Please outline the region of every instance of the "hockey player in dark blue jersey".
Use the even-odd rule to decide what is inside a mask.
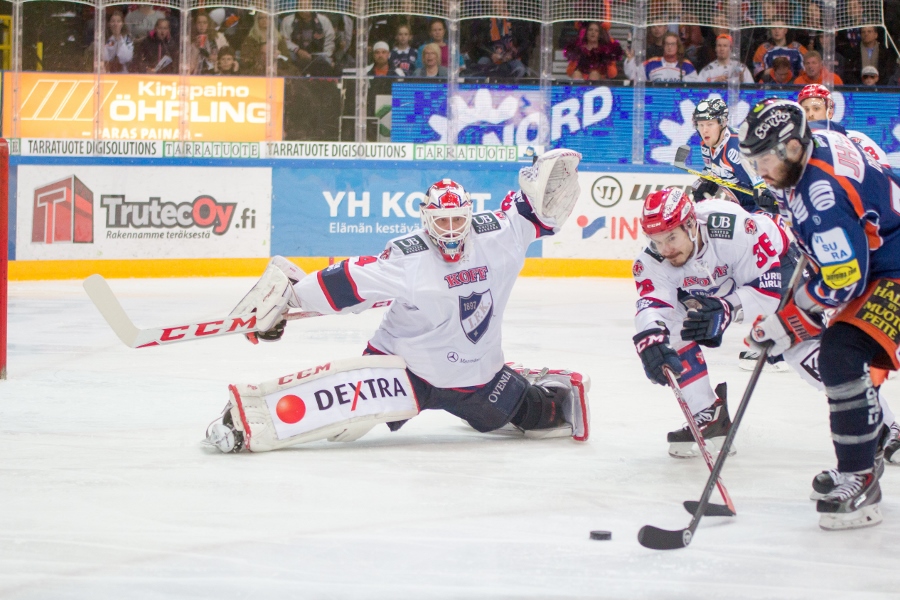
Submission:
[[[797,343],[821,335],[819,366],[829,403],[832,438],[838,460],[831,490],[817,502],[821,528],[831,530],[863,527],[879,524],[881,491],[873,465],[887,434],[878,400],[878,389],[871,376],[870,367],[896,370],[900,364],[900,179],[839,132],[823,130],[811,132],[802,106],[788,100],[768,99],[754,106],[740,129],[740,149],[766,183],[775,190],[780,203],[786,203],[792,219],[792,230],[818,272],[799,287],[785,308],[772,315],[757,320],[747,341],[758,346],[771,345],[771,353],[779,353]],[[837,309],[824,328],[822,312]]]
[[[777,212],[774,197],[759,177],[746,163],[740,151],[737,133],[727,126],[729,114],[727,104],[718,97],[700,102],[695,109],[692,119],[694,126],[701,138],[701,154],[703,158],[705,172],[746,189],[755,191],[753,195],[731,190],[746,211],[752,213],[758,213],[761,209],[770,213]],[[696,203],[716,194],[719,186],[715,182],[699,178],[694,184],[693,197]]]

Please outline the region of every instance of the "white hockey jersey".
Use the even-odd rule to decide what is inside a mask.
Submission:
[[[741,306],[744,321],[752,322],[760,315],[773,313],[778,305],[781,293],[780,263],[788,245],[786,233],[768,216],[748,213],[735,203],[711,198],[695,205],[700,234],[704,247],[681,267],[674,267],[649,247],[642,251],[632,266],[639,297],[635,320],[636,330],[640,332],[657,326],[657,322],[673,323],[677,320],[676,309],[684,294],[719,297],[727,300],[736,308]]]
[[[377,351],[403,357],[413,373],[439,388],[457,388],[486,384],[505,364],[502,348],[502,317],[515,281],[524,263],[527,246],[538,238],[555,232],[539,222],[524,194],[512,192],[504,201],[502,210],[475,214],[464,257],[459,262],[451,263],[445,261],[424,230],[392,239],[380,256],[354,257],[307,276],[294,286],[304,309],[325,313],[358,312],[387,299],[394,300],[369,343]]]

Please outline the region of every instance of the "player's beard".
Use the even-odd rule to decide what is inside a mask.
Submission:
[[[795,162],[787,159],[781,163],[784,167],[783,172],[772,186],[778,189],[784,190],[792,188],[798,184],[803,172],[803,163],[799,161]]]

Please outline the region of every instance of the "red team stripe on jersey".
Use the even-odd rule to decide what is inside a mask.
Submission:
[[[832,176],[845,191],[858,217],[864,221],[864,226],[868,241],[869,248],[874,251],[882,246],[883,240],[878,232],[878,228],[874,223],[863,219],[865,212],[860,198],[852,184],[846,177],[836,175],[834,171],[833,166],[820,159],[811,158],[809,163]]]

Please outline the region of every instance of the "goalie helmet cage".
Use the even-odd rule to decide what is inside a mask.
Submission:
[[[0,380],[5,380],[7,376],[7,327],[8,285],[9,229],[9,149],[7,140],[0,138]]]

